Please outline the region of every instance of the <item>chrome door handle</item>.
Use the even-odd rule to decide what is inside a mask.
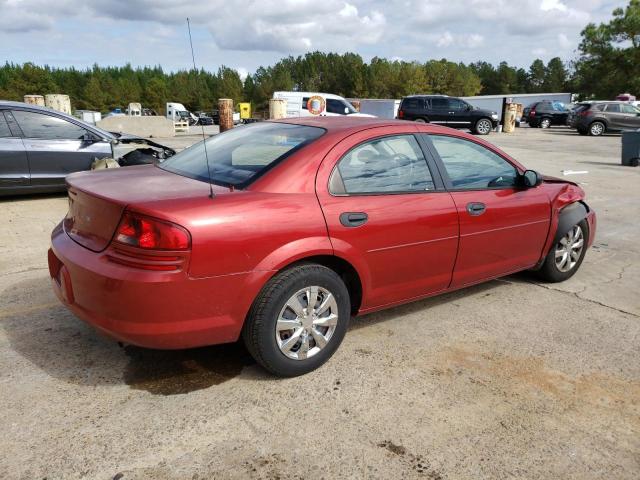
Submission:
[[[483,214],[486,210],[486,205],[480,202],[472,202],[467,204],[466,209],[469,214],[473,216],[478,216]]]

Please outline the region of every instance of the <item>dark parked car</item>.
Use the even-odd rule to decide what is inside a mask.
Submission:
[[[498,125],[498,112],[476,108],[460,98],[437,95],[415,95],[402,98],[396,118],[400,119],[426,123],[432,123],[454,128],[464,128],[469,129],[478,134],[486,135]]]
[[[586,102],[578,104],[569,116],[567,122],[570,127],[576,128],[579,133],[583,135],[599,136],[607,132],[618,132],[626,130],[635,130],[640,128],[640,110],[636,107],[626,102],[612,101],[603,101],[601,102]]]
[[[207,126],[214,125],[214,119],[210,116],[204,112],[200,112],[196,114],[198,118],[198,124],[201,125]]]
[[[444,127],[373,118],[346,116],[301,118],[256,123],[222,133],[188,148],[160,164],[76,174],[69,177],[69,214],[53,231],[48,258],[52,287],[60,300],[75,314],[104,333],[123,342],[153,348],[176,349],[232,342],[242,337],[254,358],[269,371],[284,376],[300,375],[319,367],[333,355],[347,331],[351,315],[363,314],[447,292],[531,268],[545,281],[558,282],[571,277],[579,268],[596,232],[596,214],[584,201],[585,192],[573,182],[539,175],[480,138]],[[502,305],[501,314],[507,315],[512,305]]]
[[[149,163],[155,159],[163,159],[175,154],[174,150],[138,137],[108,132],[68,115],[49,109],[17,102],[0,101],[0,195],[65,191],[65,177],[70,173],[90,169],[94,160],[107,157],[114,158],[122,165]]]
[[[546,100],[531,104],[524,109],[522,120],[528,123],[530,127],[539,128],[548,128],[554,125],[566,125],[568,114],[569,116],[569,111],[563,102]]]

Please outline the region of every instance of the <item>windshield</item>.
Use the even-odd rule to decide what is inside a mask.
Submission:
[[[243,187],[296,150],[308,144],[324,134],[325,130],[321,128],[290,124],[265,122],[262,122],[235,128],[224,133],[216,135],[206,140],[206,146],[212,183],[225,186],[232,185],[238,187]],[[204,147],[204,142],[199,142],[166,160],[159,167],[171,172],[206,182],[209,180]]]

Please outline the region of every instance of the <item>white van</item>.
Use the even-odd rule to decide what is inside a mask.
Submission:
[[[349,102],[342,97],[334,94],[310,92],[296,92],[278,91],[273,94],[273,99],[283,99],[287,100],[287,117],[328,116],[342,116],[346,115],[364,117],[376,117],[373,115],[363,114],[358,112]]]

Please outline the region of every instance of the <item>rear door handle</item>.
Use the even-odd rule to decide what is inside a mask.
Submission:
[[[482,214],[486,211],[486,206],[484,203],[478,202],[472,202],[467,204],[466,208],[468,213],[473,216],[478,216]]]
[[[345,212],[340,215],[339,219],[341,224],[346,227],[357,227],[363,225],[367,222],[368,218],[367,214],[363,212]]]

